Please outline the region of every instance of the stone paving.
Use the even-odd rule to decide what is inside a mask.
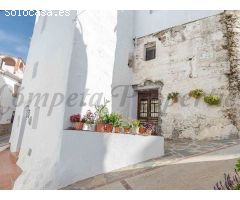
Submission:
[[[174,163],[184,159],[208,153],[223,149],[240,144],[240,138],[231,138],[233,139],[217,140],[206,140],[200,141],[184,140],[186,139],[173,141],[174,140],[165,140],[165,156],[163,157],[154,159],[140,163],[120,169],[93,177],[77,182],[62,189],[76,190],[87,189],[131,189],[131,186],[127,183],[126,179],[130,179],[140,175],[146,174],[161,167],[162,166],[166,166],[170,164],[174,164]]]

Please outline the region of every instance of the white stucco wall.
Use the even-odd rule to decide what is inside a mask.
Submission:
[[[80,180],[88,178],[99,174],[108,172],[130,165],[145,161],[151,159],[163,156],[164,154],[164,141],[163,137],[130,135],[122,134],[99,133],[84,131],[69,131],[63,131],[62,147],[58,167],[58,172],[57,188],[61,188]]]
[[[135,60],[133,72],[128,66],[128,61],[134,49],[132,40],[134,36],[141,36],[179,24],[216,14],[221,11],[197,11],[182,12],[174,11],[170,14],[163,11],[154,11],[149,18],[146,11],[80,11],[76,14],[73,10],[70,17],[41,17],[37,19],[30,47],[25,74],[22,86],[22,93],[24,98],[17,110],[10,142],[12,152],[19,151],[20,128],[25,105],[28,105],[28,97],[29,93],[49,94],[47,105],[43,107],[41,101],[37,128],[33,129],[33,125],[35,109],[34,105],[30,105],[30,118],[27,122],[24,133],[18,163],[23,172],[16,182],[14,188],[21,189],[55,189],[77,180],[73,177],[83,178],[94,174],[78,174],[77,167],[81,160],[72,160],[66,161],[66,157],[72,153],[76,157],[81,155],[77,148],[83,142],[77,140],[78,135],[71,133],[69,137],[63,134],[63,129],[69,126],[69,116],[75,113],[84,114],[87,109],[92,108],[101,94],[112,102],[108,109],[120,112],[127,116],[136,116],[136,107],[137,97],[128,98],[122,106],[120,105],[122,94],[118,92],[118,97],[111,97],[111,89],[119,85],[128,86],[132,84],[140,84],[147,79],[163,81],[165,85],[162,91],[165,99],[169,91],[178,90],[183,94],[193,87],[201,87],[208,92],[212,89],[217,89],[227,95],[226,78],[223,73],[228,71],[228,64],[225,59],[227,54],[220,46],[224,43],[221,28],[211,20],[205,24],[201,22],[196,22],[195,26],[189,26],[184,33],[187,41],[181,41],[182,37],[177,30],[175,39],[167,40],[166,44],[161,44],[157,38],[150,35],[139,40],[136,49],[136,54],[139,54],[138,60]],[[167,134],[171,134],[174,126],[170,126],[175,118],[181,120],[177,127],[184,125],[188,127],[199,123],[194,123],[193,111],[186,108],[180,109],[178,105],[170,107],[170,115],[164,116],[163,131]],[[218,125],[213,133],[218,133],[221,129],[220,124],[231,125],[230,121],[223,117],[222,108],[211,108],[202,103],[196,111],[199,116],[209,116],[207,123],[202,123],[202,128],[211,124]],[[143,45],[147,42],[153,40],[157,42],[158,62],[143,62]],[[74,93],[81,93],[89,88],[84,107],[79,106],[79,98],[73,100],[74,105],[69,107],[68,97]],[[60,100],[60,94],[64,95],[64,102],[54,108],[49,116],[49,108],[55,93],[59,93],[56,102]],[[193,79],[186,80],[190,67],[185,59],[195,55],[193,63]],[[71,168],[71,164],[75,165],[73,173],[70,178],[65,180],[61,179],[63,173],[67,173]],[[111,171],[111,167],[102,168],[95,171],[100,174],[104,168]],[[208,84],[205,77],[209,73],[208,77],[213,85]],[[111,156],[108,161],[111,165],[114,160]],[[96,141],[95,146],[101,145],[100,141]],[[132,93],[133,89],[129,88],[128,94]],[[35,70],[36,78],[32,77]],[[166,37],[171,37],[169,32]],[[189,131],[184,133],[189,136]],[[103,161],[100,157],[99,164]],[[61,167],[66,163],[66,168]],[[206,34],[205,30],[211,32]],[[212,109],[209,115],[208,110]],[[163,23],[158,22],[162,19]]]
[[[62,103],[53,109],[52,113],[49,113],[49,108],[54,95],[57,93],[66,94],[68,71],[72,49],[74,30],[75,24],[73,20],[76,17],[75,12],[72,12],[70,17],[40,17],[35,26],[27,61],[27,66],[22,86],[24,89],[22,93],[24,97],[24,101],[17,110],[15,119],[22,119],[23,115],[23,107],[27,104],[28,96],[32,91],[35,95],[37,92],[43,94],[47,93],[49,96],[46,106],[42,106],[42,101],[40,104],[39,118],[36,130],[32,127],[34,119],[32,119],[32,123],[27,122],[22,143],[18,161],[18,165],[22,168],[23,172],[15,184],[17,187],[24,187],[24,182],[26,181],[32,180],[30,189],[39,187],[46,184],[54,178],[55,165],[59,152],[59,146],[61,142],[61,136],[60,134],[62,130],[64,117],[64,103]],[[15,120],[10,141],[11,143],[11,151],[18,151],[17,145],[20,134],[20,129],[18,125],[18,120]],[[38,63],[36,77],[32,78],[34,67],[37,61]],[[30,118],[34,116],[34,105],[30,105]],[[59,102],[59,96],[56,101]]]
[[[120,70],[129,71],[127,64],[128,57],[131,50],[132,28],[131,26],[132,12],[120,13],[116,11],[79,11],[76,17],[73,12],[71,17],[55,17],[39,18],[36,23],[27,62],[28,67],[25,73],[23,84],[24,103],[18,109],[16,119],[14,123],[11,139],[11,151],[18,151],[18,139],[21,134],[18,121],[22,119],[24,106],[28,104],[26,97],[32,92],[38,92],[42,94],[48,93],[50,95],[49,100],[56,93],[63,93],[66,101],[54,109],[50,116],[48,116],[49,106],[49,101],[46,107],[40,105],[40,111],[37,129],[33,129],[31,121],[27,121],[18,162],[18,165],[23,169],[23,173],[17,180],[15,184],[15,188],[52,188],[56,189],[57,181],[60,175],[55,173],[63,166],[57,166],[61,155],[61,149],[64,145],[61,133],[63,129],[70,125],[69,120],[69,115],[79,112],[84,114],[87,109],[93,108],[98,98],[96,97],[99,93],[104,97],[112,102],[111,89],[114,84],[126,83],[125,80],[130,81],[129,76]],[[86,89],[88,89],[88,94],[85,100],[86,105],[83,107],[79,106],[80,102],[78,98],[70,103],[77,103],[73,106],[69,106],[68,98],[74,93],[80,94]],[[118,80],[122,78],[120,83],[116,82],[113,76],[113,70],[118,70],[119,74]],[[32,79],[33,71],[37,61],[38,63],[37,75]],[[34,105],[30,105],[30,119],[34,117]],[[128,107],[121,109],[128,114],[130,104],[128,99]],[[25,182],[31,178],[30,184]],[[109,109],[111,112],[112,106],[110,103]],[[128,19],[129,23],[123,23]],[[118,55],[121,59],[117,60]]]
[[[142,10],[140,11],[135,11],[135,21],[134,36],[136,37],[140,37],[156,32],[172,27],[193,21],[203,18],[218,14],[224,11],[220,10],[154,10],[150,12],[149,10]]]
[[[13,89],[15,84],[17,84],[17,82],[1,74],[0,75],[0,124],[7,124],[11,123],[11,120],[14,109],[15,111],[16,97],[13,97]]]
[[[78,19],[76,25],[73,46],[73,52],[71,56],[71,61],[68,82],[68,90],[67,97],[77,93],[78,97],[70,105],[66,104],[64,128],[70,127],[69,116],[75,113],[81,113],[83,116],[89,108],[95,113],[95,104],[102,103],[105,98],[111,101],[108,105],[109,111],[116,111],[121,113],[126,116],[129,116],[131,98],[126,97],[126,101],[121,102],[123,94],[126,90],[129,94],[133,88],[129,87],[131,80],[131,70],[128,66],[128,57],[133,48],[132,35],[133,13],[130,11],[94,11],[85,11],[83,12],[79,11]],[[85,92],[84,105],[79,105],[83,98],[83,94]],[[113,88],[113,97],[111,92]]]

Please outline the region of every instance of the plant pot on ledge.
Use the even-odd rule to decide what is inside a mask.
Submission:
[[[124,133],[126,134],[130,134],[131,128],[128,127],[124,127]]]
[[[114,133],[120,133],[121,131],[121,127],[114,127]]]
[[[135,134],[139,134],[139,127],[133,127],[132,129],[132,133]]]
[[[113,125],[111,124],[106,124],[105,127],[105,132],[110,133],[113,131]]]
[[[103,123],[97,123],[96,126],[96,132],[105,132],[105,124]]]
[[[144,127],[140,127],[139,130],[140,135],[141,134],[145,134],[146,132],[146,128]]]
[[[73,126],[75,130],[82,130],[83,128],[83,123],[81,122],[73,122]]]
[[[95,132],[95,124],[84,123],[83,128],[82,130]]]

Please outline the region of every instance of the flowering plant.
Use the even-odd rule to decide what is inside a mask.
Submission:
[[[214,187],[215,190],[240,190],[240,176],[238,172],[240,172],[240,160],[238,160],[235,166],[236,166],[235,171],[235,173],[230,175],[231,174],[224,174],[224,179],[223,183],[222,181],[217,182]]]
[[[230,174],[224,174],[224,179],[223,183],[222,181],[217,182],[215,186],[214,187],[215,190],[240,190],[240,177],[236,169],[235,170],[235,174],[231,176]]]
[[[76,122],[80,122],[81,120],[81,115],[80,114],[76,114],[71,116],[70,115],[70,120],[72,123]]]
[[[94,113],[91,112],[91,110],[88,110],[84,116],[82,122],[85,123],[90,124],[94,124],[95,120],[95,116],[96,117]]]
[[[151,123],[147,123],[149,122],[145,123],[144,122],[143,127],[144,127],[148,130],[154,131],[155,130],[155,126]]]

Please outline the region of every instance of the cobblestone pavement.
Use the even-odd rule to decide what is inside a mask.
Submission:
[[[63,189],[77,190],[84,189],[131,189],[131,187],[126,180],[132,179],[137,176],[146,174],[159,168],[162,166],[166,166],[185,159],[193,157],[223,149],[240,144],[240,139],[236,138],[231,139],[219,140],[212,140],[210,141],[206,140],[202,141],[182,140],[172,141],[174,140],[165,140],[165,156],[140,163],[133,165],[120,169],[107,173],[95,176],[75,183],[64,188]]]

